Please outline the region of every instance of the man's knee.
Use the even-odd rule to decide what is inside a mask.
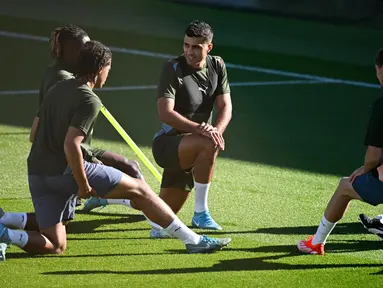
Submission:
[[[337,190],[342,196],[346,196],[351,198],[353,199],[357,198],[355,196],[356,193],[351,182],[349,177],[342,177],[339,182],[339,189]]]
[[[56,226],[44,229],[41,230],[41,234],[47,238],[51,243],[52,244],[51,251],[49,251],[53,254],[63,254],[65,251],[67,247],[66,233],[66,229],[62,222],[56,225]]]
[[[130,176],[137,179],[143,179],[143,174],[140,168],[140,166],[138,162],[134,160],[129,160],[124,157],[121,157],[120,160],[119,167],[120,165],[120,170]]]
[[[58,245],[56,246],[55,244],[54,254],[63,254],[66,250],[66,242],[65,244]]]
[[[204,136],[199,136],[198,140],[198,145],[200,153],[204,154],[207,157],[216,157],[216,156],[218,153],[218,149],[215,145],[212,140]]]

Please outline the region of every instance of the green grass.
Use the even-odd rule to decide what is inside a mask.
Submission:
[[[68,250],[61,256],[30,257],[15,246],[8,251],[8,260],[1,264],[0,283],[8,287],[65,287],[72,285],[95,287],[101,286],[212,287],[295,287],[378,286],[382,274],[380,249],[381,243],[376,236],[366,233],[357,220],[357,215],[362,212],[373,215],[382,211],[361,203],[352,203],[350,209],[329,238],[325,257],[298,255],[295,243],[315,231],[325,207],[337,184],[340,175],[346,175],[361,164],[364,151],[362,144],[368,113],[368,104],[378,96],[378,90],[335,84],[311,85],[232,87],[234,110],[233,120],[225,135],[227,150],[219,156],[209,198],[211,210],[216,220],[224,227],[223,231],[206,233],[212,236],[232,237],[233,241],[228,249],[212,255],[185,255],[183,244],[175,240],[149,240],[149,226],[138,213],[125,207],[114,205],[87,215],[79,214],[68,228]],[[26,173],[26,160],[29,150],[28,134],[37,106],[37,95],[7,95],[2,97],[0,108],[0,162],[2,169],[0,176],[0,206],[7,211],[29,211],[33,208],[29,196]],[[152,161],[150,146],[152,137],[159,127],[156,111],[154,90],[139,91],[99,92],[103,102]],[[44,43],[0,37],[0,44],[7,57],[3,59],[4,73],[0,79],[0,90],[38,89],[42,70],[49,60],[47,47]],[[219,51],[226,53],[229,62],[308,72],[331,77],[350,68],[351,72],[342,74],[342,78],[362,80],[374,78],[359,67],[340,64],[315,59],[316,65],[307,57],[288,57],[277,54],[222,46]],[[108,86],[131,85],[152,85],[157,83],[161,59],[115,53]],[[179,42],[123,32],[89,28],[94,37],[114,46],[170,53],[179,51]],[[100,117],[96,125],[94,146],[114,151],[132,159],[138,159],[104,118]],[[56,23],[0,17],[0,23],[9,30],[46,36]],[[256,81],[291,80],[289,78],[229,69],[230,81]],[[193,192],[179,216],[186,224],[190,224],[194,198]],[[147,180],[155,192],[159,191],[159,184],[144,166],[143,168]]]
[[[210,199],[212,213],[223,227],[224,231],[207,233],[212,236],[230,236],[234,240],[227,249],[212,255],[186,255],[182,244],[176,240],[149,240],[149,226],[139,214],[125,207],[114,205],[88,215],[78,214],[68,229],[68,249],[63,256],[30,257],[16,247],[9,249],[7,262],[2,264],[1,275],[2,282],[8,287],[64,287],[71,284],[90,286],[116,285],[171,287],[230,286],[242,285],[248,287],[312,285],[327,286],[353,286],[359,283],[372,286],[380,280],[375,274],[381,271],[381,254],[376,252],[382,245],[374,235],[367,234],[356,220],[357,214],[362,211],[372,214],[380,211],[359,203],[353,203],[349,212],[335,230],[327,245],[326,257],[303,256],[296,253],[295,242],[314,232],[325,205],[337,183],[337,177],[292,170],[220,158],[211,190]],[[26,130],[9,126],[1,126],[0,150],[9,152],[2,155],[2,167],[7,167],[1,175],[2,188],[0,193],[1,205],[6,211],[30,211],[32,207],[26,182],[25,159],[29,148],[26,139]],[[121,143],[96,140],[95,145],[121,153],[130,158],[135,158],[126,145]],[[188,225],[192,211],[193,194],[179,215]],[[144,169],[148,181],[155,190],[159,186],[155,179]],[[144,152],[150,156],[150,150],[144,147]],[[321,281],[317,283],[319,272]]]

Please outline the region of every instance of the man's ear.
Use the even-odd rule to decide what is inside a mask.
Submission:
[[[213,44],[211,41],[208,45],[208,54],[213,48]]]

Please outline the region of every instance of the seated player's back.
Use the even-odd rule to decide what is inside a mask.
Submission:
[[[57,83],[61,81],[69,79],[74,78],[73,74],[69,72],[65,69],[65,66],[60,62],[56,61],[46,67],[43,76],[39,93],[40,93],[39,98],[39,105],[41,105],[50,88],[54,86]]]
[[[90,114],[88,109],[98,109],[101,104],[101,102],[97,95],[93,93],[87,84],[82,81],[74,79],[65,80],[58,83],[49,90],[43,103],[38,113],[39,122],[35,138],[28,160],[28,170],[30,174],[51,175],[61,175],[67,167],[67,163],[64,148],[64,143],[67,132],[72,123],[77,123],[81,122],[81,117],[85,117]]]

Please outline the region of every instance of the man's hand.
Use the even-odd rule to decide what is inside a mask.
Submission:
[[[225,142],[223,137],[221,133],[216,129],[209,131],[199,130],[198,133],[203,136],[210,138],[213,142],[216,148],[217,147],[223,151],[225,147]]]
[[[363,165],[362,167],[361,165],[361,167],[355,170],[349,177],[349,182],[352,183],[354,182],[357,177],[366,173],[366,172]]]
[[[92,196],[97,196],[96,191],[87,183],[84,187],[80,187],[78,191],[78,195],[77,195],[80,199],[84,198],[88,198]]]
[[[217,131],[217,128],[207,123],[203,122],[197,127],[198,132],[201,131],[209,132],[212,131]]]

